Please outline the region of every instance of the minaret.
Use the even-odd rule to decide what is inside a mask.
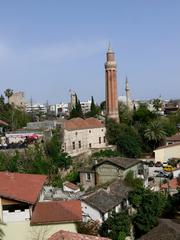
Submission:
[[[130,107],[130,90],[127,77],[126,75],[125,91],[126,91],[126,104],[129,109]]]
[[[118,105],[117,86],[117,73],[116,66],[115,55],[109,43],[109,47],[108,50],[106,54],[107,60],[105,64],[106,83],[106,114],[107,118],[113,119],[117,122],[119,122]]]

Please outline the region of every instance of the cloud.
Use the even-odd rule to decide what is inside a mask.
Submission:
[[[16,48],[9,47],[2,43],[0,43],[0,60],[1,64],[6,63],[8,62],[10,65],[12,61],[14,65],[21,65],[37,63],[50,63],[59,62],[67,60],[86,58],[90,56],[94,55],[100,52],[104,51],[105,48],[107,44],[107,41],[103,40],[100,40],[96,41],[78,41],[72,42],[74,41],[63,43],[58,43],[40,46],[35,46],[24,49]]]

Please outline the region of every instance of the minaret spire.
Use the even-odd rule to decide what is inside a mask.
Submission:
[[[116,66],[115,55],[113,51],[110,43],[109,42],[108,52],[107,50],[106,57],[105,67],[106,81],[106,114],[107,118],[109,118],[113,119],[117,122],[119,122],[118,105],[117,85],[117,74]]]
[[[126,95],[126,104],[129,109],[130,107],[130,91],[127,75],[126,77],[125,87]]]

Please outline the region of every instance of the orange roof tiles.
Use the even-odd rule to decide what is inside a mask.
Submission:
[[[82,129],[99,128],[104,127],[104,125],[101,121],[97,119],[92,117],[92,118],[83,119],[81,118],[73,118],[69,120],[65,120],[64,124],[64,128],[67,130],[75,130]]]
[[[174,189],[178,189],[176,188],[180,187],[180,180],[179,180],[176,178],[175,178],[171,180],[167,183],[161,185],[161,189],[169,189],[167,188]]]
[[[3,198],[11,199],[28,203],[33,204],[35,204],[40,194],[47,177],[45,175],[27,174],[16,173],[4,172],[0,172],[0,197],[5,197]]]
[[[174,135],[170,137],[167,137],[166,140],[169,141],[180,141],[180,132],[179,132]]]
[[[175,144],[171,144],[159,147],[153,151],[155,151],[161,149],[168,148],[180,145],[180,143],[173,143]]]
[[[52,235],[48,240],[111,240],[108,238],[100,237],[89,235],[82,234],[70,232],[62,230],[60,230],[60,231]]]
[[[43,202],[39,202],[37,203],[32,215],[31,224],[35,225],[36,224],[48,224],[52,223],[71,222],[82,221],[81,202],[78,200],[67,200],[65,201],[61,201]]]
[[[65,186],[73,190],[78,190],[79,188],[76,184],[69,182],[65,182],[64,185]]]

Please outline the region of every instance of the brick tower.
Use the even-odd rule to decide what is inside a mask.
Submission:
[[[119,122],[118,105],[117,86],[117,80],[115,55],[110,45],[109,46],[108,50],[106,54],[107,60],[105,64],[106,83],[106,87],[105,85],[106,91],[106,114],[107,118],[113,119],[117,122]]]

